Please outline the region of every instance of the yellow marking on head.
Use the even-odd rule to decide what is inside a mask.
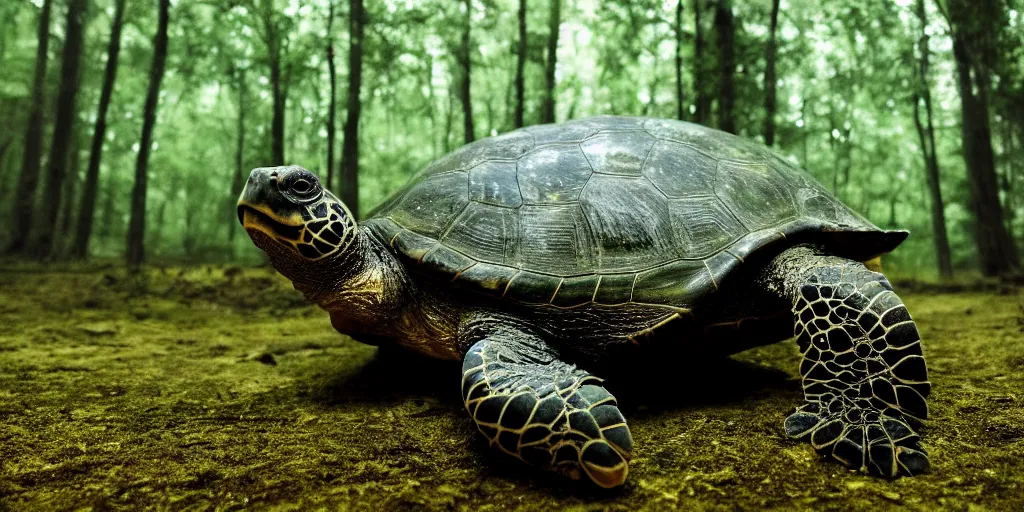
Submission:
[[[881,256],[877,256],[873,258],[865,261],[863,263],[870,271],[881,273],[882,271],[882,265]]]

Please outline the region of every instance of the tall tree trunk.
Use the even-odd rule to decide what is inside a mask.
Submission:
[[[718,51],[719,79],[718,128],[729,133],[736,133],[734,112],[735,94],[735,25],[730,0],[717,0],[714,23],[716,30],[716,38]]]
[[[358,197],[359,144],[358,137],[361,106],[360,97],[362,74],[363,43],[365,19],[363,0],[350,0],[350,37],[349,60],[349,80],[347,96],[347,116],[344,127],[342,156],[341,161],[341,199],[357,219],[359,215]]]
[[[949,8],[953,33],[953,51],[957,69],[959,92],[962,104],[961,114],[962,124],[963,152],[968,174],[970,198],[969,205],[975,216],[974,232],[983,274],[989,276],[1012,274],[1020,271],[1020,257],[1014,240],[1006,229],[999,196],[989,117],[988,89],[989,85],[987,64],[994,61],[992,43],[984,37],[984,31],[989,30],[990,15],[997,8],[991,0],[977,4],[960,0],[949,4]]]
[[[936,150],[929,80],[929,60],[930,56],[929,37],[926,31],[927,21],[924,0],[916,0],[916,12],[920,22],[919,55],[917,74],[917,89],[914,94],[913,112],[925,165],[926,177],[931,203],[931,217],[937,264],[940,276],[947,278],[952,276],[951,254],[948,239],[941,188],[940,171]],[[920,108],[921,100],[925,105],[925,122],[921,121]]]
[[[446,154],[451,151],[452,137],[452,133],[454,125],[455,94],[451,90],[451,85],[449,85],[448,99],[445,117],[445,127],[443,145],[443,152]]]
[[[70,0],[68,5],[66,31],[58,99],[53,136],[53,142],[47,164],[47,181],[43,192],[42,215],[38,226],[39,232],[37,254],[43,258],[51,255],[55,239],[64,180],[67,174],[68,157],[74,132],[77,115],[76,103],[80,74],[80,68],[84,34],[84,26],[88,0]]]
[[[549,35],[545,65],[545,89],[540,112],[540,124],[555,123],[555,98],[557,55],[561,18],[561,0],[550,0]]]
[[[32,226],[36,193],[40,176],[40,164],[44,126],[45,85],[52,0],[45,0],[40,13],[37,34],[37,47],[32,94],[32,99],[26,132],[21,172],[15,192],[11,217],[12,232],[10,242],[6,250],[9,253],[18,253],[23,251],[27,245]]]
[[[135,171],[135,181],[131,202],[131,216],[127,239],[127,262],[130,269],[137,271],[144,260],[144,237],[145,233],[148,160],[152,144],[152,136],[156,118],[161,83],[165,68],[168,43],[168,29],[170,0],[159,0],[158,28],[154,40],[154,54],[149,79],[149,86],[145,103],[143,125]]]
[[[472,0],[464,0],[465,16],[460,49],[458,53],[458,58],[461,69],[461,78],[459,95],[463,108],[464,142],[468,144],[475,140],[475,134],[471,90],[471,74],[472,55],[470,46],[471,42]]]
[[[513,122],[515,128],[520,128],[524,126],[524,101],[525,93],[524,76],[527,48],[527,0],[519,0],[518,21],[519,38],[518,43],[516,71],[515,80],[515,97],[514,118]]]
[[[335,5],[334,0],[330,0],[327,30],[327,60],[329,75],[330,94],[328,112],[327,127],[327,159],[326,188],[333,189],[333,182],[334,156],[336,132],[336,69],[334,60],[335,54],[333,32],[333,23],[335,15]]]
[[[770,147],[774,145],[775,133],[775,119],[777,107],[776,90],[777,85],[776,68],[777,42],[777,30],[780,0],[773,0],[770,20],[769,39],[766,54],[765,87],[765,115],[764,134],[765,144]]]
[[[272,93],[272,112],[271,135],[272,165],[277,166],[285,165],[285,124],[287,96],[282,70],[282,43],[278,25],[274,15],[274,2],[270,0],[263,0],[261,14],[268,54],[268,60]]]
[[[77,125],[72,134],[72,143],[68,159],[67,172],[64,182],[64,189],[62,193],[62,204],[60,213],[57,233],[62,242],[53,248],[53,253],[65,256],[70,245],[68,236],[75,221],[75,198],[79,181],[81,166],[81,157],[82,129]]]
[[[90,154],[78,215],[78,222],[74,242],[69,253],[72,258],[84,259],[88,254],[89,243],[92,232],[98,188],[100,166],[107,125],[107,116],[117,74],[122,29],[124,24],[124,16],[126,0],[117,0],[115,4],[115,13],[112,23],[104,77],[96,120],[92,138]]]
[[[683,66],[683,59],[682,55],[683,39],[683,0],[678,0],[677,2],[674,27],[676,39],[675,68],[676,89],[677,119],[683,120],[685,115],[683,76],[682,72]]]
[[[705,45],[703,28],[701,18],[705,0],[693,0],[694,20],[695,27],[694,34],[693,87],[696,96],[695,107],[695,116],[697,123],[706,126],[710,125],[711,99],[707,92],[707,88],[705,84],[705,72],[707,68],[704,55]]]
[[[245,124],[246,112],[248,107],[246,99],[247,94],[246,73],[244,68],[237,68],[235,72],[236,87],[238,96],[237,103],[236,139],[235,164],[235,170],[233,174],[231,189],[232,195],[228,201],[229,214],[234,211],[235,202],[234,197],[238,196],[242,191],[244,180]],[[234,223],[229,223],[228,240],[233,243],[237,231],[239,231]]]

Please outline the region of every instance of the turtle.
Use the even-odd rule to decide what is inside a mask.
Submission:
[[[879,267],[878,258],[894,249],[909,235],[907,231],[881,229],[843,204],[798,166],[759,143],[697,124],[656,118],[605,116],[523,128],[474,142],[434,161],[360,221],[311,171],[298,166],[255,168],[238,201],[238,218],[253,241],[306,298],[327,311],[334,329],[366,344],[403,348],[428,357],[461,360],[461,397],[467,412],[492,449],[537,467],[610,489],[624,484],[634,449],[632,436],[618,403],[597,370],[646,360],[693,361],[793,338],[803,357],[799,370],[804,398],[781,423],[783,432],[852,469],[888,478],[925,473],[930,463],[917,431],[927,418],[930,387],[918,328]],[[684,389],[660,389],[661,394],[684,394]]]

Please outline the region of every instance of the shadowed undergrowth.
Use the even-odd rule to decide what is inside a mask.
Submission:
[[[792,343],[781,343],[715,361],[684,361],[660,368],[631,368],[609,378],[608,388],[620,398],[633,430],[637,449],[627,486],[609,493],[531,472],[488,452],[458,401],[458,363],[426,360],[359,344],[334,333],[325,314],[305,304],[283,279],[267,270],[215,267],[153,269],[140,279],[98,266],[53,269],[9,265],[0,274],[0,507],[12,510],[169,508],[209,509],[258,508],[306,509],[318,505],[364,509],[608,509],[877,508],[1004,510],[1024,507],[1024,300],[1018,290],[1005,286],[942,292],[929,288],[903,296],[922,331],[933,384],[932,419],[923,434],[934,465],[931,474],[892,481],[870,478],[819,460],[810,447],[784,439],[781,422],[800,397],[796,371],[800,359]]]

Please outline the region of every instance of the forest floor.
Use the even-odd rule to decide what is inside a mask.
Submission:
[[[783,437],[782,419],[800,400],[797,350],[792,342],[771,345],[675,374],[681,398],[667,403],[645,392],[640,378],[609,381],[631,423],[636,449],[627,486],[611,493],[528,471],[489,452],[459,403],[458,363],[427,361],[381,352],[334,333],[325,314],[305,304],[285,280],[268,270],[212,267],[152,269],[147,275],[147,291],[113,267],[51,267],[6,265],[0,273],[0,510],[143,509],[229,510],[233,509],[482,510],[579,510],[890,509],[1021,510],[1024,506],[1024,295],[1014,289],[955,292],[907,286],[904,298],[921,329],[934,390],[930,401],[932,418],[924,432],[933,467],[928,475],[887,481],[851,472],[817,457],[810,446]]]

